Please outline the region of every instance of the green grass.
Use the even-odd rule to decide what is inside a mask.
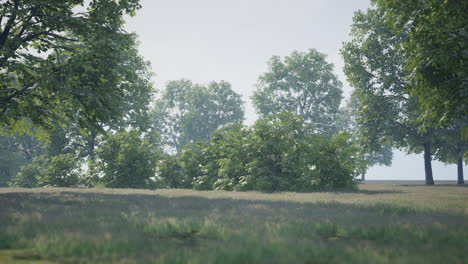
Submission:
[[[266,194],[254,192],[199,192],[187,190],[156,190],[75,189],[57,188],[24,189],[8,188],[0,189],[0,263],[245,263],[465,263],[468,250],[468,188],[456,186],[449,182],[433,187],[424,186],[417,182],[372,182],[360,185],[360,192],[342,193],[286,193]]]

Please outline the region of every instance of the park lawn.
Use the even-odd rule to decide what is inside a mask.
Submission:
[[[416,182],[361,183],[359,192],[341,193],[275,193],[207,191],[201,192],[189,190],[166,190],[42,188],[34,189],[0,188],[0,263],[244,263],[466,263],[468,250],[468,188],[448,183],[429,187]]]

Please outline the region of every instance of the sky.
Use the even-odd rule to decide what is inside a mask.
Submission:
[[[254,90],[258,77],[267,70],[267,62],[274,54],[283,57],[289,55],[293,50],[304,51],[313,48],[327,55],[327,61],[335,65],[335,73],[342,82],[344,99],[348,97],[352,91],[342,70],[343,60],[339,52],[343,42],[348,40],[354,11],[365,10],[370,7],[370,0],[238,0],[234,1],[220,0],[140,0],[142,7],[135,17],[128,18],[126,28],[130,32],[135,32],[139,37],[141,55],[152,64],[152,69],[155,74],[154,81],[156,89],[163,90],[167,81],[185,78],[201,84],[224,80],[231,83],[235,91],[242,95],[245,102],[246,124],[253,124],[257,116],[249,98]],[[373,166],[368,172],[366,180],[424,180],[423,155],[407,155],[396,150],[392,167]],[[434,180],[456,180],[456,165],[446,166],[439,162],[433,162]]]

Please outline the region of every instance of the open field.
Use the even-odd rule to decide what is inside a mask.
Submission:
[[[255,263],[466,263],[468,248],[468,188],[456,186],[450,181],[431,187],[423,186],[418,182],[370,182],[360,185],[361,191],[353,193],[285,193],[267,194],[252,192],[241,193],[216,191],[204,192],[185,190],[156,190],[75,189],[57,188],[24,189],[8,188],[0,189],[0,263]]]

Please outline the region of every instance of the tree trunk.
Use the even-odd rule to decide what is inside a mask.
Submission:
[[[463,155],[460,155],[458,159],[457,165],[458,173],[458,184],[464,184],[463,166]]]
[[[432,158],[430,146],[430,143],[425,143],[424,146],[424,155],[425,173],[426,185],[434,185],[433,175],[432,170],[432,166],[431,162]]]
[[[95,161],[96,157],[95,151],[95,147],[97,134],[95,132],[91,132],[88,138],[88,151],[89,157],[91,161]]]
[[[361,181],[364,182],[365,180],[365,173],[362,173],[361,176]]]

